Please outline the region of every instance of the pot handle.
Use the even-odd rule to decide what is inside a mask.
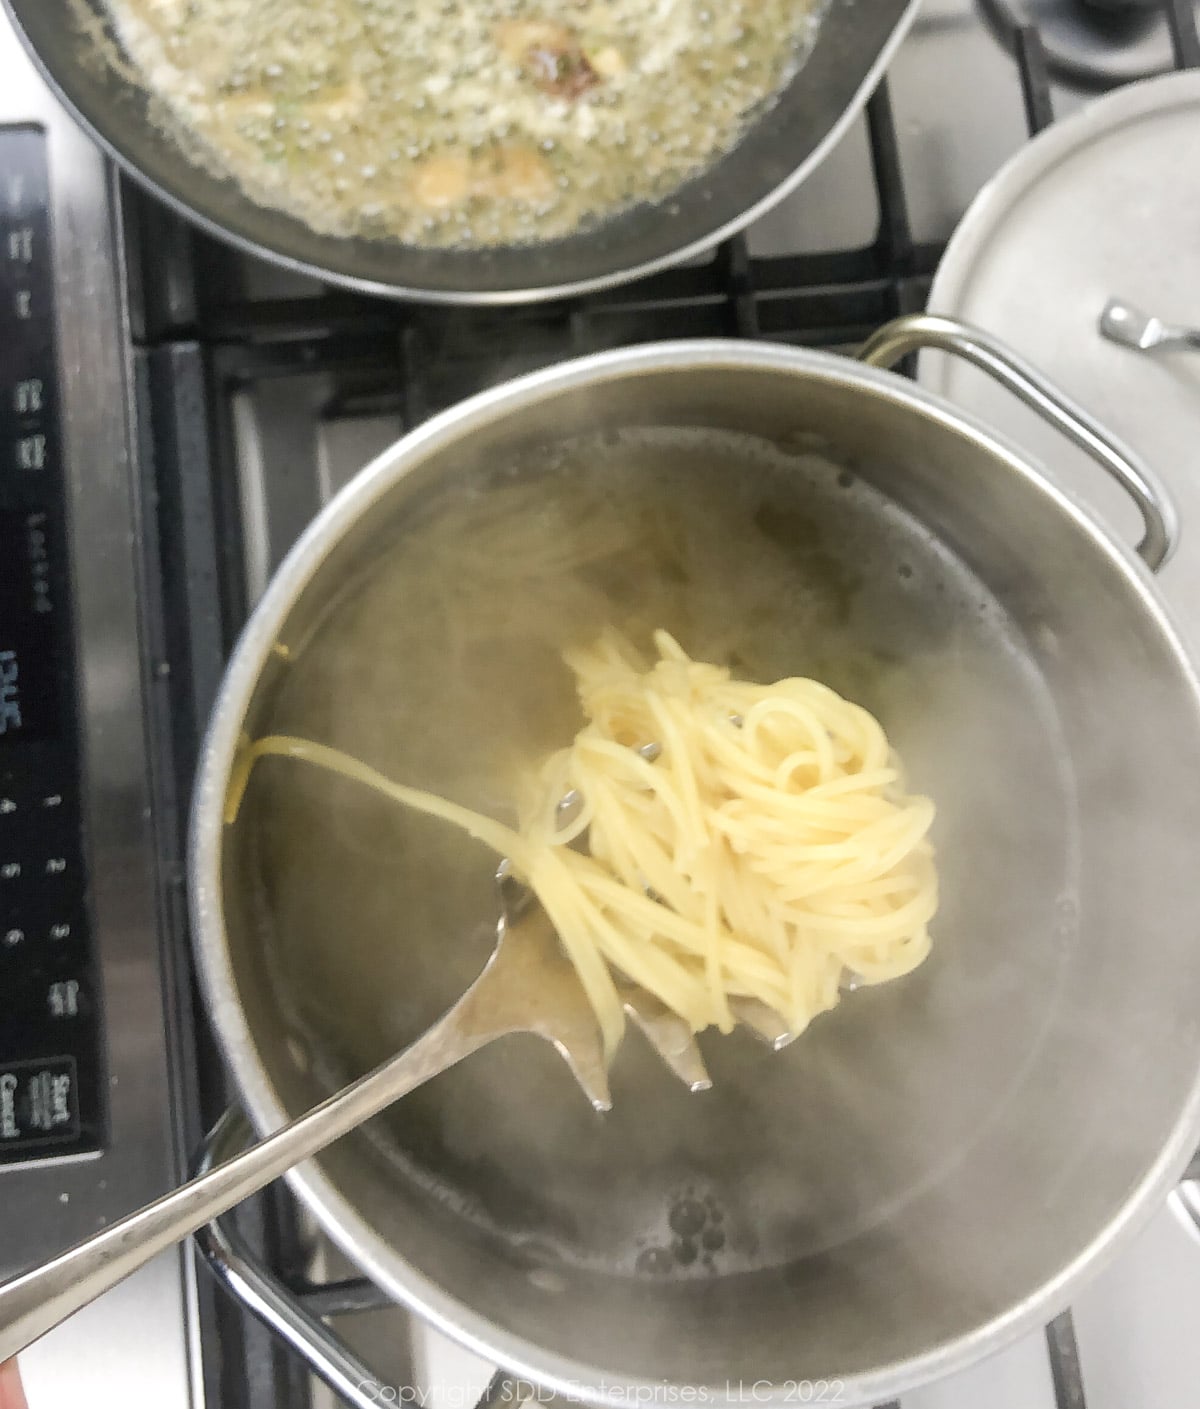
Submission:
[[[294,1285],[258,1256],[241,1234],[230,1211],[197,1230],[194,1239],[210,1270],[228,1294],[244,1309],[256,1317],[282,1344],[300,1356],[307,1366],[349,1409],[376,1409],[383,1403],[424,1402],[413,1386],[396,1386],[360,1358],[324,1318],[395,1306],[395,1302],[363,1277],[326,1285]],[[254,1138],[244,1114],[235,1106],[226,1110],[203,1141],[193,1179],[244,1151]],[[497,1370],[474,1409],[523,1409],[534,1393],[531,1383]]]
[[[333,1328],[325,1324],[251,1250],[228,1214],[196,1230],[195,1241],[211,1271],[224,1288],[284,1343],[299,1354],[311,1370],[337,1395],[340,1401],[354,1409],[378,1409],[381,1380],[368,1365],[359,1359]],[[250,1146],[254,1135],[239,1108],[231,1107],[223,1114],[204,1141],[195,1177],[200,1177]]]
[[[1152,571],[1157,571],[1172,555],[1179,539],[1179,518],[1170,494],[1140,458],[1006,344],[975,327],[941,315],[925,313],[902,316],[883,326],[861,347],[860,360],[877,367],[890,368],[909,354],[926,348],[957,355],[984,371],[1099,464],[1133,498],[1144,523],[1144,535],[1135,550]]]

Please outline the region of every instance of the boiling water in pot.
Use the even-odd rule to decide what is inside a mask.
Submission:
[[[690,1096],[631,1031],[613,1067],[614,1112],[596,1116],[550,1050],[531,1038],[508,1038],[411,1095],[373,1125],[361,1151],[446,1214],[467,1220],[544,1276],[566,1262],[648,1277],[702,1277],[821,1257],[949,1171],[1002,1106],[1028,1064],[1057,1001],[1061,967],[1074,935],[1071,794],[1051,705],[1012,625],[977,581],[879,490],[802,436],[786,446],[709,430],[641,430],[576,440],[437,482],[397,524],[393,548],[366,562],[305,640],[287,641],[271,708],[257,731],[298,734],[343,748],[395,778],[511,821],[521,770],[569,740],[581,722],[559,651],[612,624],[638,640],[664,625],[689,652],[754,680],[811,674],[877,714],[906,763],[911,787],[933,796],[943,900],[931,959],[905,981],[853,993],[780,1055],[741,1032],[701,1039],[714,1090]],[[331,1087],[413,1040],[475,977],[495,939],[494,857],[458,833],[321,772],[274,760],[257,768],[235,845],[252,848],[265,966],[294,1034],[295,1057]],[[1057,908],[1059,944],[1046,946],[1044,916]],[[947,1094],[946,1069],[962,1071],[961,1095]],[[971,1020],[1001,1004],[1007,1022]]]

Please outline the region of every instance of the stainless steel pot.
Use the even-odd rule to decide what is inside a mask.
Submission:
[[[835,145],[874,90],[917,12],[917,0],[829,0],[814,50],[771,110],[724,158],[662,202],[638,206],[585,232],[541,244],[480,250],[425,249],[389,242],[321,235],[294,218],[250,201],[235,184],[189,161],[178,142],[153,121],[146,94],[96,45],[96,35],[110,33],[104,0],[4,0],[30,50],[65,104],[131,175],[180,212],[251,253],[364,292],[444,303],[516,303],[608,287],[699,254],[741,229],[792,191]]]
[[[1183,1169],[1200,1130],[1200,898],[1193,861],[1200,778],[1200,689],[1144,565],[997,435],[897,376],[835,356],[768,345],[714,341],[655,345],[589,357],[494,389],[427,423],[374,462],[320,514],[284,562],[238,644],[211,721],[195,796],[190,864],[195,948],[213,1019],[254,1124],[265,1132],[418,1028],[478,956],[459,952],[486,890],[487,860],[453,858],[454,883],[425,914],[421,877],[401,902],[376,907],[404,862],[363,828],[349,846],[330,827],[322,795],[282,778],[234,828],[222,827],[222,803],[238,740],[286,722],[355,748],[345,723],[382,689],[385,711],[404,681],[387,656],[387,617],[370,599],[371,565],[402,551],[416,515],[435,513],[480,464],[511,463],[532,445],[623,424],[747,431],[793,464],[800,497],[768,521],[798,547],[797,572],[828,572],[847,585],[839,627],[849,648],[868,635],[888,647],[890,691],[878,706],[920,784],[937,799],[943,899],[933,958],[907,981],[855,994],[780,1055],[734,1035],[706,1047],[714,1092],[691,1097],[627,1041],[614,1070],[615,1111],[594,1118],[550,1055],[504,1044],[464,1064],[290,1178],[332,1238],[382,1287],[460,1341],[526,1378],[594,1404],[657,1398],[878,1403],[983,1356],[1056,1313],[1154,1211]],[[1135,494],[1147,523],[1142,556],[1161,562],[1175,538],[1172,512],[1151,476],[1002,348],[948,320],[920,317],[886,328],[866,354],[883,363],[928,344],[967,354],[1063,426]],[[868,494],[852,534],[833,498],[801,475],[813,447]],[[347,612],[380,623],[373,649],[344,657]],[[281,826],[300,843],[300,865],[284,874],[269,838]],[[381,926],[370,969],[355,957],[370,926]]]

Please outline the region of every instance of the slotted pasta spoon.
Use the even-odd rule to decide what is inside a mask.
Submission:
[[[612,1108],[601,1032],[590,1003],[545,911],[502,861],[496,875],[501,907],[496,946],[484,970],[457,1003],[411,1046],[232,1159],[0,1287],[0,1362],[14,1355],[143,1265],[150,1259],[382,1111],[403,1096],[500,1036],[533,1033],[554,1045],[597,1112]],[[711,1086],[689,1025],[648,992],[625,981],[618,986],[624,1009],[673,1071],[694,1092]],[[733,1000],[734,1014],[777,1049],[791,1039],[783,1020],[756,1000]],[[569,796],[560,803],[560,816],[579,804]]]

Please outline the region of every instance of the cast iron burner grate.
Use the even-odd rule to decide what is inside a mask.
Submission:
[[[252,297],[243,289],[240,255],[200,234],[130,187],[125,190],[131,325],[134,335],[152,638],[157,661],[159,749],[170,764],[158,781],[160,813],[176,824],[162,842],[170,890],[167,919],[182,944],[185,805],[201,735],[229,650],[248,612],[236,485],[232,394],[242,385],[321,371],[336,374],[345,404],[332,412],[386,412],[407,427],[498,380],[587,352],[665,338],[708,336],[757,337],[807,346],[851,350],[894,315],[922,310],[943,246],[913,239],[886,80],[867,104],[867,132],[880,218],[875,239],[866,248],[752,259],[741,235],[722,245],[708,262],[668,270],[621,288],[525,309],[452,309],[386,302],[336,290],[298,297]],[[314,1285],[304,1277],[295,1206],[282,1188],[270,1190],[197,1238],[204,1256],[231,1297],[204,1294],[202,1344],[209,1400],[225,1407],[294,1406],[307,1402],[307,1366],[349,1405],[374,1409],[376,1376],[324,1321],[392,1305],[385,1293],[363,1277]],[[1053,121],[1049,63],[1041,34],[1004,0],[979,0],[985,11],[1003,10],[1031,135]],[[1057,1409],[1087,1409],[1073,1321],[1068,1310],[1048,1324],[1046,1343]],[[232,1099],[216,1048],[200,1021],[200,1110],[193,1136]],[[1176,67],[1200,66],[1193,0],[1161,0]],[[517,1409],[522,1391],[500,1371],[477,1409]],[[210,1135],[203,1158],[235,1148],[244,1132],[230,1116]]]

